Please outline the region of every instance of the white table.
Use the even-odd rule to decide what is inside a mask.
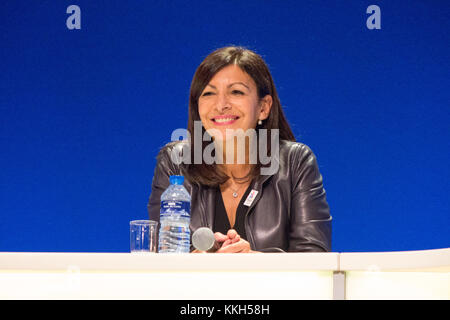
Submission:
[[[450,299],[450,249],[438,249],[434,250],[393,252],[353,253],[341,253],[339,258],[340,264],[340,269],[345,271],[346,282],[345,298],[350,300],[359,299]]]
[[[0,253],[0,299],[165,299],[214,300],[321,299],[450,299],[450,248],[420,251],[373,253],[281,253],[247,254],[153,254],[109,253]]]

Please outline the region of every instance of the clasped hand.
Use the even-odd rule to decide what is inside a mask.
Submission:
[[[249,242],[241,238],[239,234],[233,229],[230,229],[226,235],[219,232],[214,233],[214,235],[216,242],[221,243],[221,247],[215,253],[256,253],[256,251],[251,250]],[[193,252],[202,252],[197,250],[196,250]]]

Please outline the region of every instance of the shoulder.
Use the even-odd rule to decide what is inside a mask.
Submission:
[[[284,172],[288,172],[294,176],[302,176],[306,174],[310,174],[311,172],[318,173],[319,170],[317,160],[315,155],[311,148],[305,144],[300,142],[295,142],[282,140],[280,143],[280,168],[282,168]]]
[[[321,183],[322,180],[317,160],[315,155],[309,146],[299,142],[283,141],[280,145],[280,167],[283,169],[282,172],[290,177],[291,183],[296,186],[300,184],[304,186],[316,185],[317,183]]]
[[[159,152],[158,157],[171,156],[172,153],[181,152],[186,146],[190,146],[187,140],[181,140],[179,141],[172,141],[168,143],[167,143],[162,147],[161,147]]]
[[[161,147],[157,156],[157,166],[165,170],[170,172],[172,174],[181,174],[181,169],[179,165],[182,159],[182,152],[184,147],[189,145],[187,141],[181,140],[183,141],[178,141],[170,142]]]
[[[160,149],[158,154],[157,157],[157,161],[160,162],[165,162],[163,163],[171,162],[171,166],[172,165],[178,166],[182,161],[183,150],[186,148],[189,148],[189,144],[187,140],[182,140],[178,141],[173,141],[166,144]]]
[[[310,147],[303,143],[294,141],[280,140],[280,158],[284,158],[284,160],[292,161],[296,161],[304,159],[311,157],[314,157],[314,154]]]

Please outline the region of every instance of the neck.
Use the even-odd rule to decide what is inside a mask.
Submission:
[[[222,154],[223,160],[223,164],[231,165],[256,164],[256,151],[255,140],[249,141],[248,137],[244,140],[239,139],[235,136],[234,139],[217,141],[216,139],[214,142],[215,146],[216,154]]]
[[[233,177],[237,179],[242,178],[243,178],[249,173],[252,168],[252,165],[246,164],[222,164],[224,165],[219,165],[219,167],[228,177],[233,178]]]
[[[254,164],[249,160],[252,160],[250,156],[250,151],[249,142],[246,138],[245,142],[239,144],[238,141],[229,140],[231,141],[224,140],[219,143],[215,142],[216,154],[222,154],[223,158],[222,164],[217,165],[223,172],[230,177],[242,178],[246,176],[250,171]]]

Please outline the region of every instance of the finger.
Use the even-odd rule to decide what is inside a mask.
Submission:
[[[224,247],[230,245],[232,243],[230,239],[227,239],[227,240],[223,242],[221,247]]]
[[[217,252],[218,253],[238,253],[242,251],[243,249],[241,244],[237,243],[235,244],[230,244],[226,246],[221,247]]]
[[[228,229],[227,236],[227,237],[231,239],[235,238],[238,234],[236,231],[237,230],[231,229],[229,231]]]
[[[219,232],[215,232],[217,233],[214,233],[215,240],[218,242],[223,242],[227,240],[228,238],[227,236]]]
[[[239,242],[231,244],[230,245],[221,247],[217,252],[218,253],[230,253],[249,252],[250,250],[250,244],[246,241],[242,239]]]
[[[240,235],[236,235],[233,239],[229,240],[233,243],[235,243],[240,241],[241,240]]]

